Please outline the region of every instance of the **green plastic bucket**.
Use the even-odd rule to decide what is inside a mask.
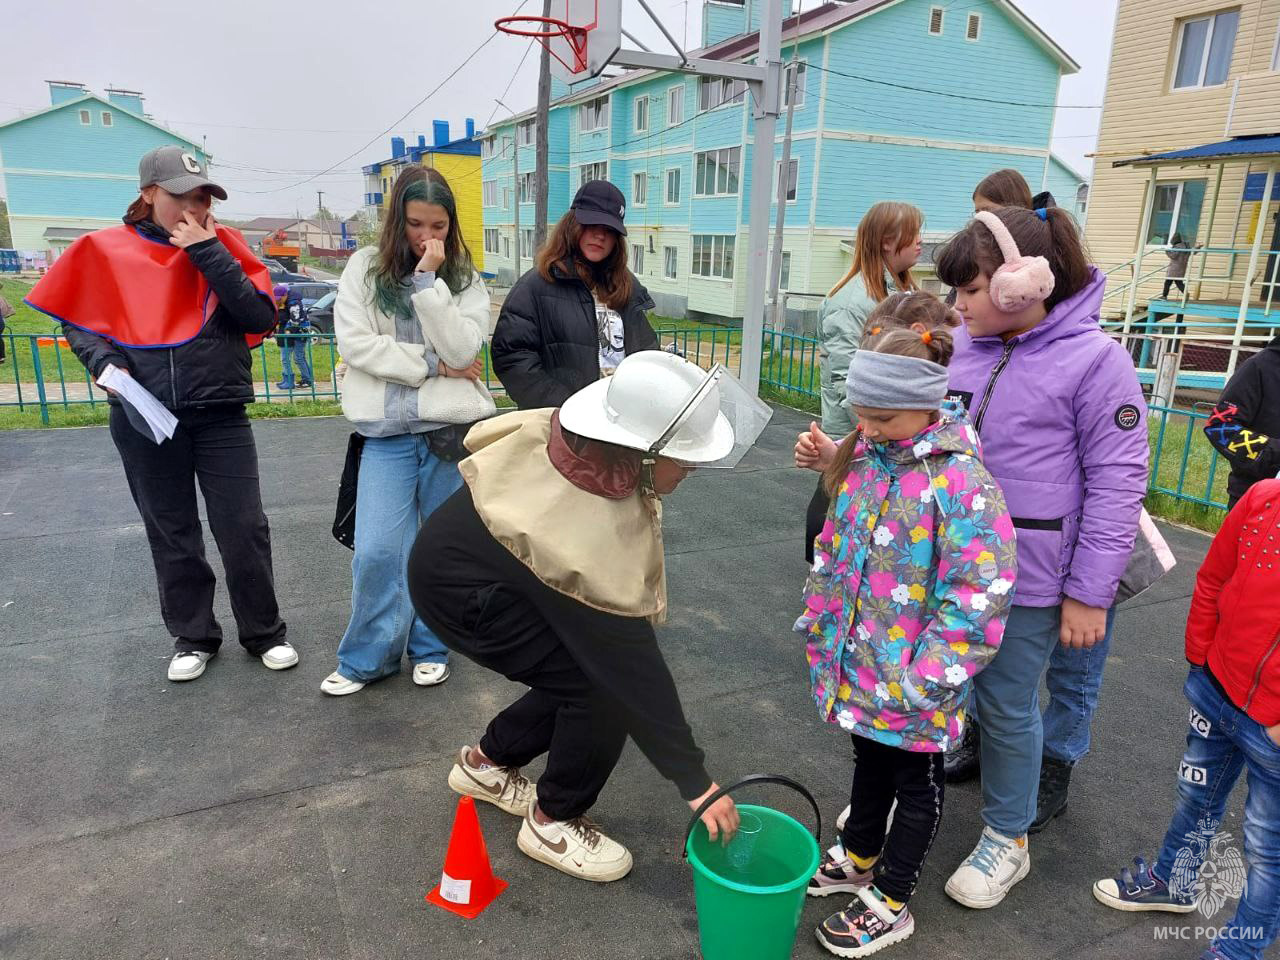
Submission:
[[[693,868],[695,901],[702,955],[707,960],[790,960],[809,880],[819,865],[820,814],[814,834],[793,818],[769,807],[747,804],[737,806],[746,827],[727,845],[710,840],[700,812],[721,796],[747,784],[780,783],[802,792],[818,814],[817,804],[807,790],[787,777],[751,776],[709,798],[695,816],[686,835],[685,852]]]

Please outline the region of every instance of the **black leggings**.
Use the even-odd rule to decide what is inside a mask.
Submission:
[[[814,540],[822,530],[830,504],[830,499],[827,495],[820,477],[817,488],[808,506],[806,514],[806,536],[805,555],[808,562],[811,566],[814,558]]]
[[[853,739],[857,755],[850,800],[851,811],[842,833],[842,841],[846,851],[861,858],[881,855],[875,868],[876,883],[882,894],[905,903],[913,894],[942,818],[945,782],[942,752],[911,752],[856,735]],[[895,800],[897,805],[886,839],[886,823]]]

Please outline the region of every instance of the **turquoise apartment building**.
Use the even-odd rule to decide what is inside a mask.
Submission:
[[[44,254],[52,261],[76,238],[93,230],[116,225],[138,192],[138,162],[146,152],[163,145],[181,145],[202,159],[208,159],[198,145],[145,116],[141,92],[110,89],[104,99],[78,83],[49,81],[51,106],[0,124],[0,168],[14,248]]]
[[[796,96],[783,247],[782,288],[794,294],[823,294],[849,267],[854,226],[872,203],[898,199],[918,205],[926,214],[921,280],[930,283],[932,245],[961,227],[972,213],[972,187],[991,170],[1010,166],[1022,172],[1034,191],[1048,188],[1070,210],[1084,179],[1051,153],[1050,144],[1060,79],[1079,66],[1012,3],[998,0],[856,0],[827,3],[786,18],[783,27],[783,60],[797,59]],[[606,176],[627,198],[628,245],[633,271],[651,292],[661,315],[740,319],[745,307],[746,278],[736,264],[746,251],[753,124],[748,93],[736,82],[643,69],[554,89],[549,121],[549,221],[565,213],[576,189],[587,179]],[[513,206],[519,194],[523,269],[529,269],[533,226],[534,112],[527,111],[494,124],[481,134],[485,264],[504,281],[514,277]],[[701,57],[747,62],[758,53],[759,0],[704,0]],[[779,175],[785,112],[778,125],[774,178]],[[812,311],[818,301],[799,298],[791,306]],[[519,183],[512,168],[518,149]]]

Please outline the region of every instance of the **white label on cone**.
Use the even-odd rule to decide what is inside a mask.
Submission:
[[[464,905],[469,904],[471,897],[471,881],[454,879],[443,873],[440,885],[440,896],[447,901]]]

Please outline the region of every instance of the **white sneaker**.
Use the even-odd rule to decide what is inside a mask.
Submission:
[[[535,821],[533,811],[537,799],[529,805],[516,841],[519,849],[529,856],[571,876],[595,882],[606,882],[622,879],[633,867],[632,855],[625,847],[601,833],[597,826],[583,816],[569,821],[544,824]]]
[[[422,686],[431,686],[440,684],[447,680],[450,674],[448,664],[426,662],[417,664],[413,667],[412,678],[415,685]]]
[[[837,817],[835,823],[837,832],[842,832],[849,816],[851,812],[851,805],[847,805]]]
[[[167,676],[170,681],[179,682],[193,680],[202,675],[206,668],[207,661],[213,657],[214,653],[197,651],[175,653],[169,664]]]
[[[1015,838],[1007,837],[985,825],[976,848],[947,881],[945,888],[947,894],[959,903],[974,909],[987,909],[999,904],[1015,884],[1027,876],[1030,869],[1029,843],[1027,837]]]
[[[464,745],[448,777],[448,784],[457,793],[490,803],[511,814],[522,817],[527,813],[534,798],[534,785],[515,768],[490,765],[476,767],[467,762],[467,757],[471,748]]]
[[[283,670],[295,666],[299,661],[299,656],[296,650],[287,641],[271,648],[261,655],[262,663],[270,670]]]
[[[322,681],[321,688],[323,693],[333,696],[343,696],[355,693],[364,688],[365,683],[349,679],[335,671]]]

